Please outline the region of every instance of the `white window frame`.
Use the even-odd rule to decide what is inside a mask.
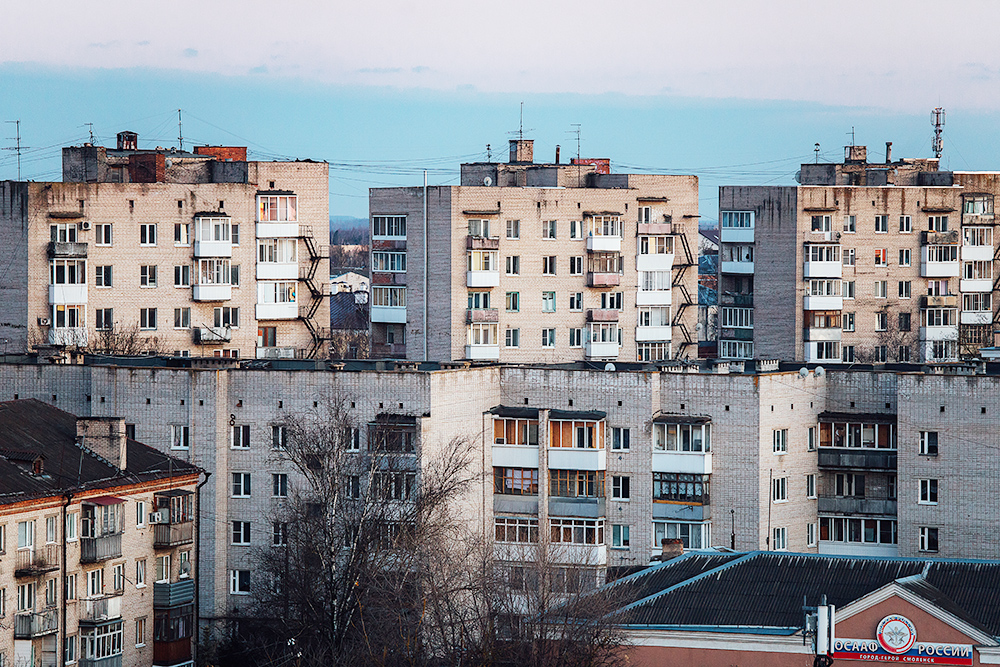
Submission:
[[[919,487],[918,504],[925,505],[937,505],[938,503],[940,485],[938,479],[930,478],[918,479]]]
[[[772,434],[773,436],[773,453],[777,455],[787,454],[788,450],[788,428],[782,429],[774,429]]]
[[[788,477],[776,477],[772,479],[772,502],[776,504],[788,502]]]

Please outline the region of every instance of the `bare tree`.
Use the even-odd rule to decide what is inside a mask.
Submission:
[[[332,329],[329,345],[329,354],[331,359],[367,359],[370,355],[370,333],[366,330]]]
[[[146,354],[162,354],[163,350],[158,337],[143,334],[138,324],[124,325],[116,322],[109,327],[97,330],[88,340],[85,350],[90,353],[123,356],[132,356]]]

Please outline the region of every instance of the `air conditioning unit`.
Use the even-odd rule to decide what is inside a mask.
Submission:
[[[51,324],[51,319],[49,318],[38,318],[37,322],[39,326],[50,326]]]
[[[162,524],[169,523],[168,513],[163,511],[158,511],[149,513],[149,524]]]
[[[79,229],[83,231],[89,231],[91,228],[92,223],[89,221],[81,221],[79,224]]]

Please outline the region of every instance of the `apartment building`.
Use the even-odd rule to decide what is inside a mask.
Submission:
[[[869,163],[865,146],[848,146],[843,163],[802,164],[797,187],[720,187],[719,356],[725,358],[776,358],[823,363],[943,362],[978,357],[979,348],[993,346],[996,316],[994,265],[998,240],[994,239],[994,200],[1000,186],[1000,173],[940,172],[938,159],[891,160],[891,144],[887,144],[886,163]]]
[[[462,164],[461,185],[371,189],[372,259],[371,327],[373,356],[417,360],[455,360],[552,363],[577,360],[650,361],[697,356],[697,288],[698,188],[695,176],[612,174],[609,160],[576,160],[535,163],[532,139],[511,140],[509,161]]]
[[[231,357],[325,357],[329,328],[328,288],[324,263],[329,214],[328,165],[310,161],[280,162],[249,161],[243,147],[198,146],[191,152],[163,148],[139,149],[136,133],[121,132],[115,149],[89,145],[63,148],[63,182],[0,182],[0,261],[6,268],[0,279],[0,336],[8,353],[21,352],[41,344],[115,354],[165,354]]]
[[[78,417],[36,399],[0,402],[0,664],[18,667],[45,667],[66,664],[96,667],[193,665],[196,570],[197,492],[200,470],[131,439],[123,419],[108,417]]]

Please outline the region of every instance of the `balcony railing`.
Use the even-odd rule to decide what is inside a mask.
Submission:
[[[897,469],[897,450],[850,449],[840,448],[828,448],[820,447],[819,452],[818,463],[819,467],[893,470]]]
[[[153,646],[153,664],[158,665],[176,665],[190,661],[192,653],[191,640],[189,637],[174,641],[154,641]]]
[[[120,654],[98,659],[84,658],[79,658],[79,667],[122,667],[122,655]]]
[[[50,242],[48,248],[48,254],[50,258],[86,258],[88,255],[88,246],[86,243],[72,242]]]
[[[154,608],[167,608],[192,603],[194,599],[194,579],[187,578],[171,583],[154,583],[153,598],[153,602]]]
[[[467,249],[472,250],[497,250],[499,247],[499,238],[482,237],[474,236],[467,236]]]
[[[936,307],[957,307],[957,295],[943,295],[939,296],[921,296],[921,308]]]
[[[616,309],[589,309],[587,312],[587,322],[615,322],[619,321],[620,312]]]
[[[467,309],[467,323],[494,323],[499,321],[499,318],[497,309]]]
[[[48,544],[32,549],[24,549],[16,551],[15,564],[15,577],[30,577],[35,576],[58,569],[59,565],[59,552],[57,544]]]
[[[156,524],[154,527],[154,548],[163,548],[192,543],[194,538],[194,521],[165,524]]]
[[[101,597],[81,600],[78,609],[80,623],[100,623],[111,620],[117,619],[121,617],[121,607],[122,595],[111,595]]]
[[[114,533],[94,538],[80,538],[81,548],[80,563],[95,563],[114,558],[121,557],[122,553],[121,549],[122,533]]]
[[[619,273],[603,272],[588,272],[587,285],[590,287],[607,287],[620,285],[621,277]]]
[[[14,639],[29,639],[58,631],[58,609],[50,609],[39,613],[29,612],[16,614],[14,626]]]
[[[820,495],[817,502],[817,510],[821,513],[830,513],[856,515],[896,516],[897,512],[897,500],[869,498],[841,497]]]

